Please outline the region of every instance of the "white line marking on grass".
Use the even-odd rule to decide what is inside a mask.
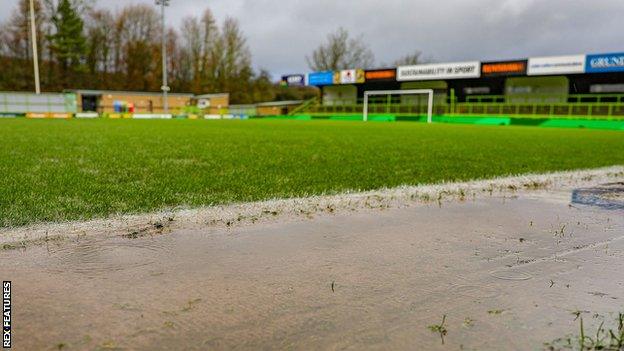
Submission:
[[[123,236],[132,238],[149,235],[161,235],[175,230],[234,227],[272,222],[305,219],[317,216],[349,213],[357,211],[411,207],[424,204],[494,196],[516,195],[544,191],[561,191],[619,181],[624,181],[624,166],[543,174],[533,174],[474,181],[428,185],[407,186],[363,192],[349,192],[336,195],[327,195],[288,199],[278,199],[258,202],[206,207],[193,209],[180,209],[149,214],[115,216],[110,218],[80,222],[52,223],[16,228],[0,229],[0,249],[9,249],[44,243],[53,240],[62,240],[96,235]],[[569,197],[562,197],[551,193],[553,199],[561,201],[569,201]]]

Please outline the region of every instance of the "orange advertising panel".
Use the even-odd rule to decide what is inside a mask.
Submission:
[[[366,81],[373,80],[395,80],[396,76],[396,70],[392,69],[388,69],[386,70],[378,70],[366,71],[365,73],[365,77]]]
[[[498,76],[521,75],[526,75],[527,71],[527,60],[521,60],[519,61],[496,62],[484,63],[482,65],[482,76]]]

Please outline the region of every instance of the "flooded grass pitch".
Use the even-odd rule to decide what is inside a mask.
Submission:
[[[599,330],[618,330],[618,312],[622,312],[624,295],[624,210],[574,202],[572,191],[544,191],[511,196],[445,201],[416,207],[367,210],[326,215],[303,221],[280,221],[240,227],[219,227],[150,232],[146,235],[88,236],[0,252],[3,273],[13,280],[14,349],[288,349],[391,349],[540,350],[555,345],[562,348],[578,339],[580,318],[588,335]],[[607,199],[617,199],[615,190]]]

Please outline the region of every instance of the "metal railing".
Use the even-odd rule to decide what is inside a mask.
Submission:
[[[624,94],[574,94],[568,95],[546,94],[534,95],[536,94],[514,94],[510,95],[474,95],[466,97],[466,103],[503,103],[507,102],[522,103],[526,103],[549,104],[558,102],[571,104],[580,103],[624,103]]]
[[[548,118],[569,118],[624,119],[624,95],[569,95],[566,102],[505,102],[505,96],[473,96],[460,103],[454,98],[437,95],[434,98],[433,114],[438,115],[444,115],[457,116],[461,115],[480,116],[498,116]],[[395,96],[371,98],[369,102],[369,112],[373,114],[389,114],[397,116],[427,115],[427,99],[407,96],[409,100]],[[331,105],[323,105],[318,102],[308,105],[296,112],[300,114],[331,115],[363,114],[363,99],[341,101],[333,100]],[[552,97],[543,96],[544,100]]]
[[[319,99],[318,97],[314,97],[305,101],[302,105],[291,111],[288,115],[292,116],[295,115],[304,113],[307,109],[319,103]]]

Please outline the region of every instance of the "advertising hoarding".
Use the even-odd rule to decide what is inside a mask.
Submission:
[[[332,71],[323,71],[325,72],[320,72],[310,73],[308,76],[308,85],[317,86],[330,85],[334,84],[334,72]]]
[[[542,57],[534,58],[529,58],[528,63],[528,75],[545,75],[568,74],[576,74],[585,72],[586,55],[569,55],[567,56]]]
[[[301,74],[295,74],[293,75],[288,75],[282,76],[281,83],[281,85],[286,86],[305,86],[305,75]]]
[[[333,83],[337,85],[340,84],[357,84],[365,82],[365,78],[364,71],[360,69],[351,69],[349,70],[343,70],[334,72]]]
[[[402,66],[397,68],[397,81],[426,80],[451,79],[470,78],[479,78],[481,73],[480,62],[476,61],[471,62],[450,63],[434,64],[428,64],[409,66]]]
[[[486,62],[482,63],[481,68],[482,76],[486,77],[507,76],[511,76],[526,75],[527,71],[527,60],[517,60],[513,61],[508,61]]]
[[[588,55],[586,61],[586,67],[585,69],[586,73],[593,73],[616,72],[620,72],[624,71],[624,53],[616,53],[612,54],[604,54]]]
[[[340,83],[343,84],[352,84],[356,83],[357,79],[356,74],[356,70],[342,70],[340,74]]]
[[[392,81],[396,79],[396,69],[385,69],[383,70],[374,70],[366,71],[365,74],[365,80],[368,81],[382,81],[380,80]]]

